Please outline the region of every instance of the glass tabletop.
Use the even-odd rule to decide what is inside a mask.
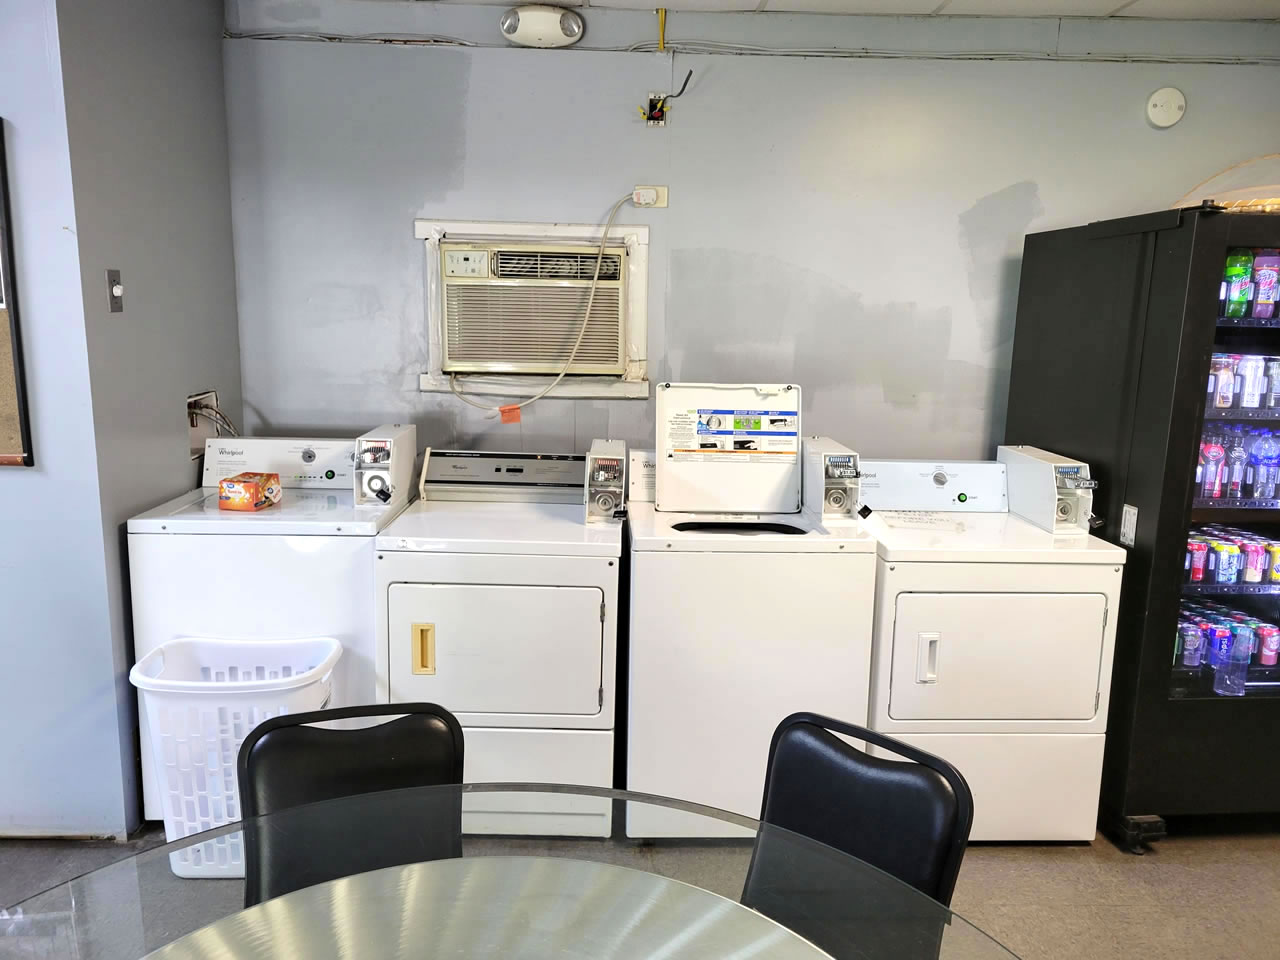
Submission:
[[[389,791],[310,804],[209,830],[121,860],[0,911],[0,957],[52,957],[82,960],[244,960],[432,957],[577,958],[663,958],[768,957],[783,960],[1009,960],[1013,954],[939,903],[865,862],[792,832],[721,810],[659,797],[590,787],[537,784],[470,784]],[[626,820],[656,808],[680,811],[687,834],[739,834],[729,839],[639,841],[626,838]],[[520,822],[550,834],[572,832],[575,812],[596,820],[602,809],[611,814],[612,836],[498,835],[487,832],[512,820],[493,814],[519,811]],[[344,851],[374,848],[393,866],[331,879]],[[265,874],[288,877],[293,889],[275,897]],[[258,902],[246,909],[245,859],[251,846],[249,897]]]

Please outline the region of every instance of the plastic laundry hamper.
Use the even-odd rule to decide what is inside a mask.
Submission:
[[[162,794],[166,840],[173,841],[241,819],[236,770],[238,753],[247,734],[262,721],[277,715],[322,709],[329,701],[333,670],[343,651],[340,642],[331,638],[288,640],[240,641],[204,638],[180,638],[162,644],[131,668],[129,679],[139,689],[148,720],[156,783]],[[170,855],[172,872],[181,877],[244,877],[242,834],[233,832]]]

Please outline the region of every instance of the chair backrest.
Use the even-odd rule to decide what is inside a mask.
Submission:
[[[455,792],[431,798],[404,788],[462,783],[464,747],[462,728],[452,713],[435,704],[415,703],[352,707],[278,716],[255,727],[244,741],[238,757],[238,777],[242,814],[245,820],[246,906],[313,884],[383,867],[461,855],[461,803]],[[358,729],[334,729],[312,725],[332,721],[382,716],[396,718]],[[306,806],[347,797],[361,797],[359,804]],[[267,816],[261,824],[252,819]]]
[[[797,713],[783,720],[776,730],[771,744],[760,820],[811,839],[882,869],[945,905],[950,902],[972,823],[972,795],[962,775],[947,761],[867,729],[810,713]],[[749,905],[771,881],[769,850],[757,841],[742,900]],[[844,734],[914,762],[907,763],[870,756],[834,734]]]

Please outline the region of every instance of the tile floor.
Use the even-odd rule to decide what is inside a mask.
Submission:
[[[974,845],[967,853],[953,902],[954,911],[989,933],[1024,960],[1062,960],[1157,957],[1161,960],[1268,960],[1280,955],[1280,832],[1227,835],[1176,835],[1161,841],[1144,857],[1126,855],[1101,838],[1090,845]],[[467,838],[467,853],[546,854],[604,860],[677,877],[737,899],[751,849],[737,842],[639,845],[624,841],[502,840]],[[0,841],[0,906],[10,905],[47,887],[159,844],[163,837],[150,829],[124,845],[68,841]],[[205,897],[202,902],[228,901],[217,909],[230,911],[239,897],[239,883],[217,880],[217,897]],[[165,909],[171,917],[198,909],[192,902]],[[194,915],[181,922],[184,929],[193,929],[204,920]]]

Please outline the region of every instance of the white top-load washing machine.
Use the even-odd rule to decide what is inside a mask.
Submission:
[[[1087,535],[1088,504],[1065,486],[1055,512],[1053,473],[1035,474],[1025,482],[1048,483],[1046,497],[1028,496],[1002,462],[862,461],[862,500],[876,511],[865,521],[879,543],[871,727],[949,760],[963,773],[974,794],[973,840],[1093,840],[1095,833],[1124,550]],[[1056,535],[1008,511],[1010,502],[1047,504],[1036,520],[1049,528],[1070,518],[1071,535]]]
[[[627,789],[703,803],[753,817],[759,816],[771,735],[779,722],[794,711],[811,710],[865,725],[867,718],[876,546],[850,511],[856,496],[839,504],[841,517],[824,517],[821,492],[801,511],[800,389],[792,385],[753,387],[663,384],[658,387],[658,430],[654,487],[634,475],[628,509],[630,540],[630,607],[627,745]],[[741,836],[747,831],[651,805],[629,804],[625,833],[635,838]],[[856,476],[856,454],[845,450],[852,476]],[[680,512],[663,512],[663,504],[676,504]],[[658,504],[640,500],[652,490]]]
[[[588,459],[582,456],[430,450],[423,469],[420,498],[378,537],[375,574],[379,698],[385,702],[430,701],[456,714],[465,734],[464,778],[468,782],[545,782],[613,786],[616,650],[622,523],[598,509],[611,495],[620,504],[624,452],[606,460],[614,481],[597,491],[584,484]],[[611,831],[611,800],[533,793],[466,796],[462,824],[467,833],[609,836]],[[593,483],[602,469],[595,459]]]
[[[227,639],[296,639],[331,636],[343,644],[343,654],[335,670],[330,706],[375,703],[374,609],[371,603],[375,537],[406,505],[413,483],[400,483],[387,504],[356,505],[355,439],[291,438],[220,438],[207,441],[202,486],[127,521],[135,658],[140,660],[164,642],[180,637],[209,637]],[[282,501],[255,513],[219,509],[219,480],[246,470],[279,473],[283,490]],[[145,818],[155,820],[163,818],[163,801],[155,786],[150,748],[142,749]],[[393,462],[395,476],[411,478],[415,445],[412,426],[398,430]],[[146,710],[139,710],[143,744],[150,738]],[[380,428],[379,436],[392,436],[391,428]]]

